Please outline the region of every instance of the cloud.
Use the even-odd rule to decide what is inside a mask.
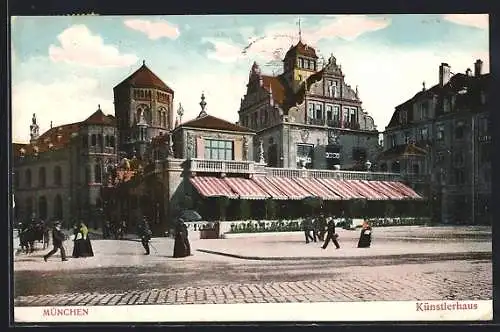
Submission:
[[[76,64],[91,67],[124,67],[136,63],[138,60],[137,56],[132,54],[121,54],[116,46],[110,45],[105,45],[103,39],[98,35],[92,35],[91,31],[84,25],[73,25],[65,30],[57,37],[61,46],[49,45],[49,57],[54,62],[62,62]]]
[[[54,126],[82,121],[92,114],[97,108],[99,103],[104,114],[114,114],[114,108],[112,98],[107,98],[103,96],[102,89],[98,80],[91,78],[84,78],[73,76],[48,84],[44,84],[33,80],[25,81],[12,87],[12,133],[14,142],[29,142],[29,128],[32,114],[36,112],[40,128],[40,134],[51,128],[50,127],[51,120]],[[106,95],[112,96],[111,86]]]
[[[474,27],[482,29],[488,29],[489,25],[489,14],[447,14],[442,17],[446,20],[452,22],[456,24]]]
[[[155,22],[147,20],[135,19],[124,20],[124,24],[131,29],[136,30],[142,32],[147,35],[148,38],[152,40],[156,40],[164,37],[176,40],[180,34],[179,28],[166,21],[157,21]]]
[[[228,41],[217,39],[207,38],[203,38],[202,41],[210,43],[213,47],[215,49],[207,52],[207,57],[224,63],[231,63],[236,61],[242,58],[243,56],[242,52],[240,47],[234,44],[230,41]]]
[[[274,25],[268,26],[263,35],[259,36],[254,35],[249,37],[249,45],[244,45],[232,44],[228,43],[223,47],[219,47],[220,53],[213,40],[212,42],[217,49],[209,54],[211,58],[223,62],[227,62],[227,58],[236,59],[240,58],[239,52],[250,58],[268,61],[273,61],[282,59],[289,47],[298,42],[298,27],[294,24],[286,24],[280,23]],[[390,25],[391,21],[387,18],[371,18],[365,15],[336,15],[325,19],[321,19],[314,27],[302,29],[302,37],[309,45],[314,46],[321,40],[326,40],[334,38],[340,38],[351,41],[368,32],[383,29]],[[254,31],[249,29],[239,29],[243,32]]]

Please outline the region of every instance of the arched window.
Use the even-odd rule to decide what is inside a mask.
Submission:
[[[91,139],[91,144],[92,146],[96,146],[97,142],[97,138],[95,134],[92,134]]]
[[[62,199],[60,195],[56,195],[54,199],[54,217],[59,220],[61,220],[63,217],[63,206]]]
[[[87,148],[88,146],[88,135],[83,135],[82,138],[82,146],[83,148]]]
[[[141,117],[142,112],[143,112],[142,108],[139,107],[136,111],[135,118],[135,122],[138,123]]]
[[[94,167],[94,178],[95,176],[94,182],[97,183],[101,183],[102,181],[102,177],[101,166],[99,164],[95,164]]]
[[[25,179],[26,187],[31,188],[32,184],[32,176],[30,168],[29,170],[28,168],[25,172]]]
[[[151,124],[152,119],[152,115],[150,110],[147,108],[145,108],[144,111],[144,118],[148,124]]]
[[[39,187],[44,188],[46,185],[46,171],[45,167],[40,167],[39,170],[39,177],[38,181],[39,183]]]
[[[54,171],[54,185],[58,186],[62,185],[62,171],[60,166],[55,166]]]
[[[163,122],[162,119],[163,121],[163,114],[161,109],[159,110],[158,110],[157,114],[158,118],[158,122],[157,120],[158,125],[162,126]]]
[[[41,196],[39,199],[38,206],[38,217],[43,220],[46,220],[47,218],[47,201],[45,196]]]

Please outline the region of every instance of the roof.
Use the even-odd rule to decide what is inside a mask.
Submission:
[[[404,156],[424,156],[428,153],[427,152],[426,150],[417,146],[413,144],[406,144],[402,145],[398,145],[381,153],[379,156],[379,159],[383,159],[388,158]]]
[[[288,51],[285,56],[285,58],[292,57],[290,56],[302,55],[310,57],[317,59],[318,57],[314,48],[309,46],[306,44],[302,43],[302,41],[299,41],[296,45],[291,47]]]
[[[207,116],[200,117],[186,122],[182,124],[177,128],[187,127],[207,129],[222,130],[227,131],[244,132],[253,133],[254,131],[246,127],[241,126],[219,118],[209,115],[205,115]]]
[[[25,155],[29,155],[35,152],[35,149],[38,149],[38,153],[42,153],[51,150],[57,150],[66,147],[70,142],[72,135],[78,132],[82,126],[89,125],[104,125],[115,126],[115,117],[112,115],[105,115],[100,108],[83,121],[54,127],[48,130],[38,137],[35,144],[23,143],[13,143],[13,155],[16,157],[20,156],[20,149],[25,148]]]
[[[174,93],[172,89],[169,87],[155,74],[144,64],[137,70],[123,81],[116,86],[115,88],[122,85],[129,85],[134,87],[147,88],[156,88],[172,93]]]
[[[23,148],[25,149],[25,155],[33,154],[37,148],[39,154],[51,150],[57,150],[62,148],[68,145],[70,141],[73,134],[78,131],[80,127],[80,123],[73,123],[60,126],[54,127],[50,129],[44,133],[37,139],[36,144],[29,144],[13,143],[13,153],[15,157],[20,156],[20,149]]]
[[[105,115],[100,108],[99,109],[86,119],[86,120],[82,121],[82,124],[91,125],[107,125],[111,126],[115,125],[115,117],[112,115]]]
[[[264,75],[262,75],[263,83],[264,88],[269,92],[271,88],[273,98],[278,104],[283,105],[283,103],[285,99],[285,89],[280,81],[279,77],[270,76]]]
[[[453,94],[457,94],[464,86],[473,89],[484,89],[487,84],[489,84],[491,75],[489,73],[478,76],[469,76],[459,73],[452,76],[447,84],[441,86],[437,84],[428,89],[419,91],[411,98],[396,107],[387,128],[393,127],[399,125],[399,112],[407,107],[412,105],[418,100],[425,97],[429,98],[435,95]]]

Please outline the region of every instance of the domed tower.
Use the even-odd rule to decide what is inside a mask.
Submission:
[[[131,157],[138,144],[142,146],[150,141],[152,137],[155,137],[168,132],[173,129],[174,123],[174,111],[173,107],[174,91],[170,88],[143,63],[141,67],[113,89],[115,110],[119,140],[119,150]],[[138,159],[144,156],[138,155]]]

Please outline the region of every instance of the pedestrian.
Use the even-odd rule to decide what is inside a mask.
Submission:
[[[109,220],[106,220],[104,225],[103,228],[103,237],[104,239],[108,239],[110,237],[111,233],[111,224]]]
[[[173,256],[175,258],[179,258],[186,257],[191,255],[191,251],[190,244],[188,237],[188,231],[187,226],[182,218],[179,218],[178,222],[176,226],[175,233],[174,249]]]
[[[317,218],[316,219],[315,226],[315,230],[317,237],[320,241],[324,241],[324,237],[326,232],[326,228],[327,222],[324,213],[320,213],[319,217]]]
[[[313,225],[313,219],[311,214],[306,215],[306,216],[303,221],[302,227],[304,231],[306,243],[307,244],[311,241],[317,242],[316,236],[314,232]],[[313,233],[311,236],[311,232]]]
[[[322,249],[326,249],[330,241],[332,241],[337,249],[341,248],[337,240],[338,236],[338,234],[336,234],[335,227],[335,222],[334,218],[330,218],[327,225],[327,234],[326,239],[322,247]]]
[[[60,221],[56,221],[53,228],[52,233],[53,248],[50,252],[43,256],[45,262],[47,262],[48,258],[55,254],[59,249],[61,253],[61,260],[63,261],[67,261],[65,250],[63,244],[63,243],[65,239],[65,235],[62,231],[61,229],[61,225]]]
[[[369,248],[371,244],[371,237],[372,229],[371,227],[366,220],[363,223],[357,248]]]
[[[138,234],[141,239],[141,242],[145,250],[145,255],[149,255],[150,253],[150,247],[149,242],[151,239],[152,233],[146,216],[143,216],[143,219],[141,223],[139,223],[138,228]]]

